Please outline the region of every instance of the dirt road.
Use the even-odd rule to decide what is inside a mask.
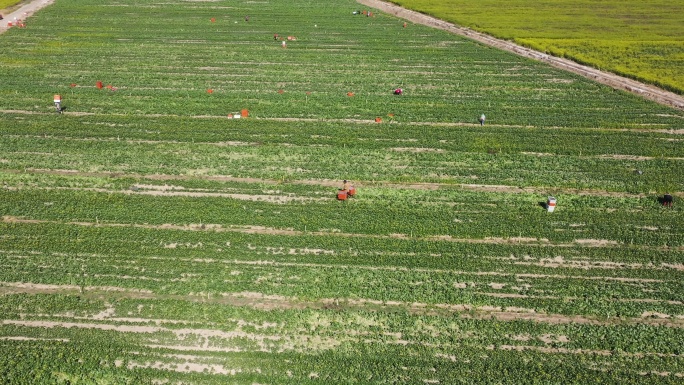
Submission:
[[[557,68],[569,71],[614,88],[631,92],[653,101],[679,109],[684,111],[684,97],[662,89],[627,78],[595,69],[591,67],[581,65],[569,60],[552,56],[520,46],[514,43],[496,38],[434,18],[424,14],[406,9],[396,5],[379,0],[356,0],[361,4],[378,9],[384,12],[415,23],[437,28],[456,34],[464,36],[476,41],[529,58],[547,63]]]
[[[26,1],[22,4],[0,11],[4,19],[0,21],[0,33],[3,33],[10,28],[7,23],[15,25],[17,20],[24,20],[40,9],[54,2],[54,0],[35,0],[31,1]]]

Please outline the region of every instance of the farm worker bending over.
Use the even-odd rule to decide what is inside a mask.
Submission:
[[[61,96],[59,95],[54,95],[54,102],[56,109],[57,113],[62,113],[61,100]]]
[[[483,125],[484,125],[484,123],[486,119],[485,115],[483,114],[482,114],[479,119],[480,124]]]
[[[350,197],[354,197],[356,193],[356,189],[355,188],[349,181],[345,180],[343,182],[343,187],[342,191],[343,191]]]
[[[401,95],[403,94],[403,90],[402,88],[398,88],[394,90],[394,95]]]

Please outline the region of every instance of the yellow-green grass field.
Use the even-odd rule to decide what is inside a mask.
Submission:
[[[0,10],[4,10],[8,8],[18,4],[22,2],[22,0],[0,0]]]
[[[571,59],[575,61],[659,86],[679,94],[684,93],[684,1],[654,0],[572,0],[511,0],[503,2],[494,0],[442,0],[437,2],[429,0],[392,0],[397,4],[467,27],[535,49]]]

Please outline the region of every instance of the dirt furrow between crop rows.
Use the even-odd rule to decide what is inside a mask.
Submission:
[[[120,298],[169,299],[206,303],[216,303],[234,306],[244,306],[262,310],[287,309],[319,309],[382,312],[404,312],[417,315],[444,316],[448,317],[457,314],[462,318],[473,319],[494,319],[504,321],[517,321],[522,320],[552,324],[568,324],[572,323],[596,325],[639,324],[684,328],[684,318],[678,317],[674,318],[663,314],[645,314],[641,317],[633,318],[618,318],[600,319],[587,316],[538,313],[532,309],[508,308],[493,306],[476,306],[464,304],[432,304],[362,299],[322,299],[315,301],[304,301],[297,298],[251,292],[223,293],[216,295],[180,295],[158,294],[121,288],[114,290],[109,287],[91,287],[79,288],[72,285],[49,285],[11,282],[0,282],[0,293],[4,295],[18,293],[32,293],[66,294],[78,292],[80,296],[102,299]],[[110,330],[131,331],[129,326],[121,325],[106,325]],[[158,326],[146,326],[144,332],[157,332]],[[91,318],[92,319],[107,320],[107,317]],[[21,321],[4,320],[5,323]]]
[[[504,277],[514,277],[517,279],[568,279],[609,281],[639,283],[661,283],[665,281],[659,279],[605,276],[579,276],[552,274],[512,273],[507,273],[496,271],[465,271],[453,270],[420,268],[414,267],[410,268],[406,267],[390,266],[340,265],[297,262],[284,262],[269,260],[252,260],[248,261],[240,260],[231,260],[201,259],[181,258],[178,260],[188,262],[220,263],[239,265],[250,265],[284,267],[309,268],[332,269],[353,269],[377,271],[405,272],[446,273],[457,275],[491,276]],[[630,266],[630,268],[646,268],[650,270],[659,269],[664,267],[682,270],[684,266],[664,264],[660,266],[650,265]],[[287,254],[297,254],[295,249]]]
[[[153,140],[131,139],[122,139],[118,137],[104,138],[93,138],[83,137],[79,138],[64,136],[37,135],[33,136],[19,135],[6,135],[7,138],[24,138],[31,137],[39,139],[50,139],[89,142],[111,142],[133,144],[165,144],[182,145],[186,143],[175,140]],[[648,156],[641,156],[626,154],[599,154],[595,155],[582,155],[581,159],[605,159],[614,160],[637,161],[667,160],[682,161],[684,157]],[[221,141],[217,142],[202,142],[201,144],[210,146],[223,147],[257,147],[262,144],[257,141],[248,142],[240,141]],[[435,153],[445,153],[449,151],[439,148],[415,147],[394,147],[387,150],[399,152],[420,153],[432,152]],[[525,151],[518,154],[540,157],[552,157],[557,154],[549,153],[530,152]],[[281,143],[282,146],[291,146],[295,147],[300,145],[288,143]],[[477,155],[477,152],[461,152],[465,154],[471,153]],[[45,155],[50,155],[53,153],[45,153]]]
[[[327,231],[304,231],[289,229],[280,229],[261,226],[225,226],[221,224],[212,224],[206,223],[181,225],[177,224],[164,224],[156,225],[129,223],[93,222],[78,221],[66,222],[47,220],[21,218],[13,216],[3,216],[1,221],[7,223],[57,224],[94,227],[126,227],[160,230],[199,231],[226,232],[253,234],[299,236],[329,236],[383,239],[399,239],[421,241],[426,240],[478,244],[508,244],[517,245],[578,248],[577,247],[601,248],[622,247],[619,243],[613,241],[589,239],[577,239],[570,243],[553,243],[546,239],[529,238],[499,238],[495,237],[479,238],[454,238],[450,236],[437,236],[425,237],[411,236],[407,234],[392,234],[386,235],[376,234],[347,233]],[[684,247],[654,246],[640,245],[632,247],[647,250],[684,250]],[[666,267],[681,270],[681,265],[671,265]],[[543,267],[561,267],[562,265],[547,264]]]
[[[199,258],[188,258],[178,257],[173,259],[182,262],[231,265],[284,267],[322,269],[335,269],[344,270],[349,269],[373,271],[425,273],[438,274],[448,274],[458,276],[493,277],[511,277],[517,280],[533,279],[576,280],[621,282],[622,283],[644,283],[649,284],[667,282],[662,279],[606,276],[602,275],[573,275],[526,273],[508,273],[497,271],[473,271],[438,269],[414,267],[357,265],[313,263],[307,262],[285,262],[273,260],[250,260]],[[656,270],[671,269],[684,271],[684,265],[678,264],[662,263],[658,265],[650,263],[651,264],[625,264],[627,269],[639,269]],[[283,253],[290,255],[317,254],[315,255],[334,254],[334,251],[330,251],[310,249],[296,249],[292,248]],[[579,268],[572,264],[566,265],[541,265],[539,266],[554,268],[560,267],[571,268]],[[110,259],[110,255],[89,254],[89,258]],[[140,259],[163,260],[164,258],[153,256],[151,257],[139,257]],[[613,264],[621,267],[624,265],[612,262],[597,262],[597,264]],[[676,304],[682,304],[682,301],[667,301]],[[17,255],[16,258],[30,258],[23,255]],[[175,243],[164,247],[175,247]],[[465,289],[467,282],[461,282]],[[0,250],[0,253],[9,254],[4,251]],[[589,269],[584,266],[579,269]],[[78,288],[73,285],[74,291]]]
[[[0,172],[16,174],[28,173],[82,177],[113,178],[124,178],[143,179],[160,181],[189,180],[203,180],[221,182],[249,183],[275,185],[292,184],[318,186],[336,188],[340,188],[340,181],[324,180],[289,180],[285,182],[278,180],[258,178],[248,178],[219,175],[180,175],[158,174],[145,174],[114,172],[84,172],[76,170],[42,169],[28,168],[23,170],[7,169],[0,169]],[[540,194],[545,196],[548,192],[548,188],[536,187],[521,187],[506,185],[458,184],[419,182],[400,184],[391,182],[375,181],[355,181],[356,188],[371,187],[423,190],[437,190],[441,188],[459,188],[470,191],[481,192],[528,194]],[[647,194],[634,194],[601,190],[562,188],[553,188],[557,194],[570,194],[584,196],[592,196],[622,198],[645,198]],[[671,195],[684,197],[684,192],[671,191]]]
[[[2,222],[9,223],[56,224],[95,227],[127,227],[161,230],[200,231],[225,232],[236,232],[248,234],[282,235],[295,236],[329,236],[386,239],[425,240],[479,244],[506,244],[536,246],[563,247],[621,247],[619,243],[613,241],[578,239],[570,243],[552,243],[546,239],[510,238],[498,238],[494,237],[482,238],[455,238],[448,236],[421,237],[404,234],[391,234],[387,235],[375,234],[348,233],[324,231],[302,231],[298,230],[270,228],[261,226],[226,226],[219,224],[202,223],[198,224],[162,224],[158,225],[127,223],[95,222],[78,221],[66,222],[47,220],[21,218],[13,216],[2,216]],[[644,249],[661,249],[662,247],[641,245],[637,247]],[[668,250],[677,250],[677,248],[668,248]]]
[[[260,121],[287,122],[333,123],[358,124],[371,124],[375,125],[379,124],[375,120],[343,118],[338,119],[326,118],[270,117],[252,117],[248,119]],[[684,129],[656,129],[634,128],[614,128],[592,127],[584,127],[585,130],[595,130],[603,132],[626,132],[659,133],[673,135],[684,135]],[[388,122],[382,124],[399,125],[422,126],[449,127],[479,127],[479,123],[453,122],[398,122]],[[108,114],[78,111],[65,111],[62,115],[73,116],[102,116],[106,115],[111,116],[123,117],[130,116],[125,114],[109,113]],[[43,115],[50,116],[55,114],[51,112],[47,112],[23,110],[0,110],[0,113],[28,115]],[[488,124],[493,128],[535,128],[532,126],[496,124]],[[218,115],[194,115],[189,117],[197,119],[227,119],[226,116]],[[181,115],[167,114],[144,114],[143,116],[154,118],[174,117],[179,118],[184,117]],[[561,127],[544,127],[545,129],[554,130],[564,130],[567,128]]]
[[[130,190],[116,190],[100,188],[74,187],[38,187],[32,186],[31,190],[55,190],[86,191],[106,193],[117,193],[129,195],[145,195],[175,197],[206,197],[227,198],[251,201],[264,201],[274,203],[285,203],[294,201],[303,202],[326,201],[332,198],[318,197],[307,197],[283,195],[245,194],[229,193],[206,191],[183,191],[186,189],[181,186],[166,186],[143,185],[137,184],[132,186]],[[458,185],[459,187],[473,191],[511,193],[517,187],[506,186],[469,185]],[[605,192],[588,193],[578,192],[577,195],[605,196],[612,196],[611,193]],[[536,192],[526,188],[517,188],[519,193],[542,194],[542,192]],[[422,184],[414,184],[413,187],[417,189],[434,189],[429,186]],[[16,190],[27,189],[25,187],[4,186],[9,190]],[[631,194],[630,198],[644,198],[646,194]],[[517,239],[518,242],[524,242],[527,240],[521,239]],[[357,186],[363,187],[363,183],[357,183]],[[271,181],[263,180],[265,184]],[[327,182],[322,182],[322,185],[327,185]],[[279,182],[272,181],[275,185]],[[626,197],[627,193],[620,196]],[[296,180],[290,183],[298,183]],[[334,187],[332,182],[330,187]]]

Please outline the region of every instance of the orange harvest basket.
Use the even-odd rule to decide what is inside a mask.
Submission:
[[[348,195],[347,191],[343,190],[339,190],[337,194],[337,199],[340,200],[346,200],[348,196]]]

